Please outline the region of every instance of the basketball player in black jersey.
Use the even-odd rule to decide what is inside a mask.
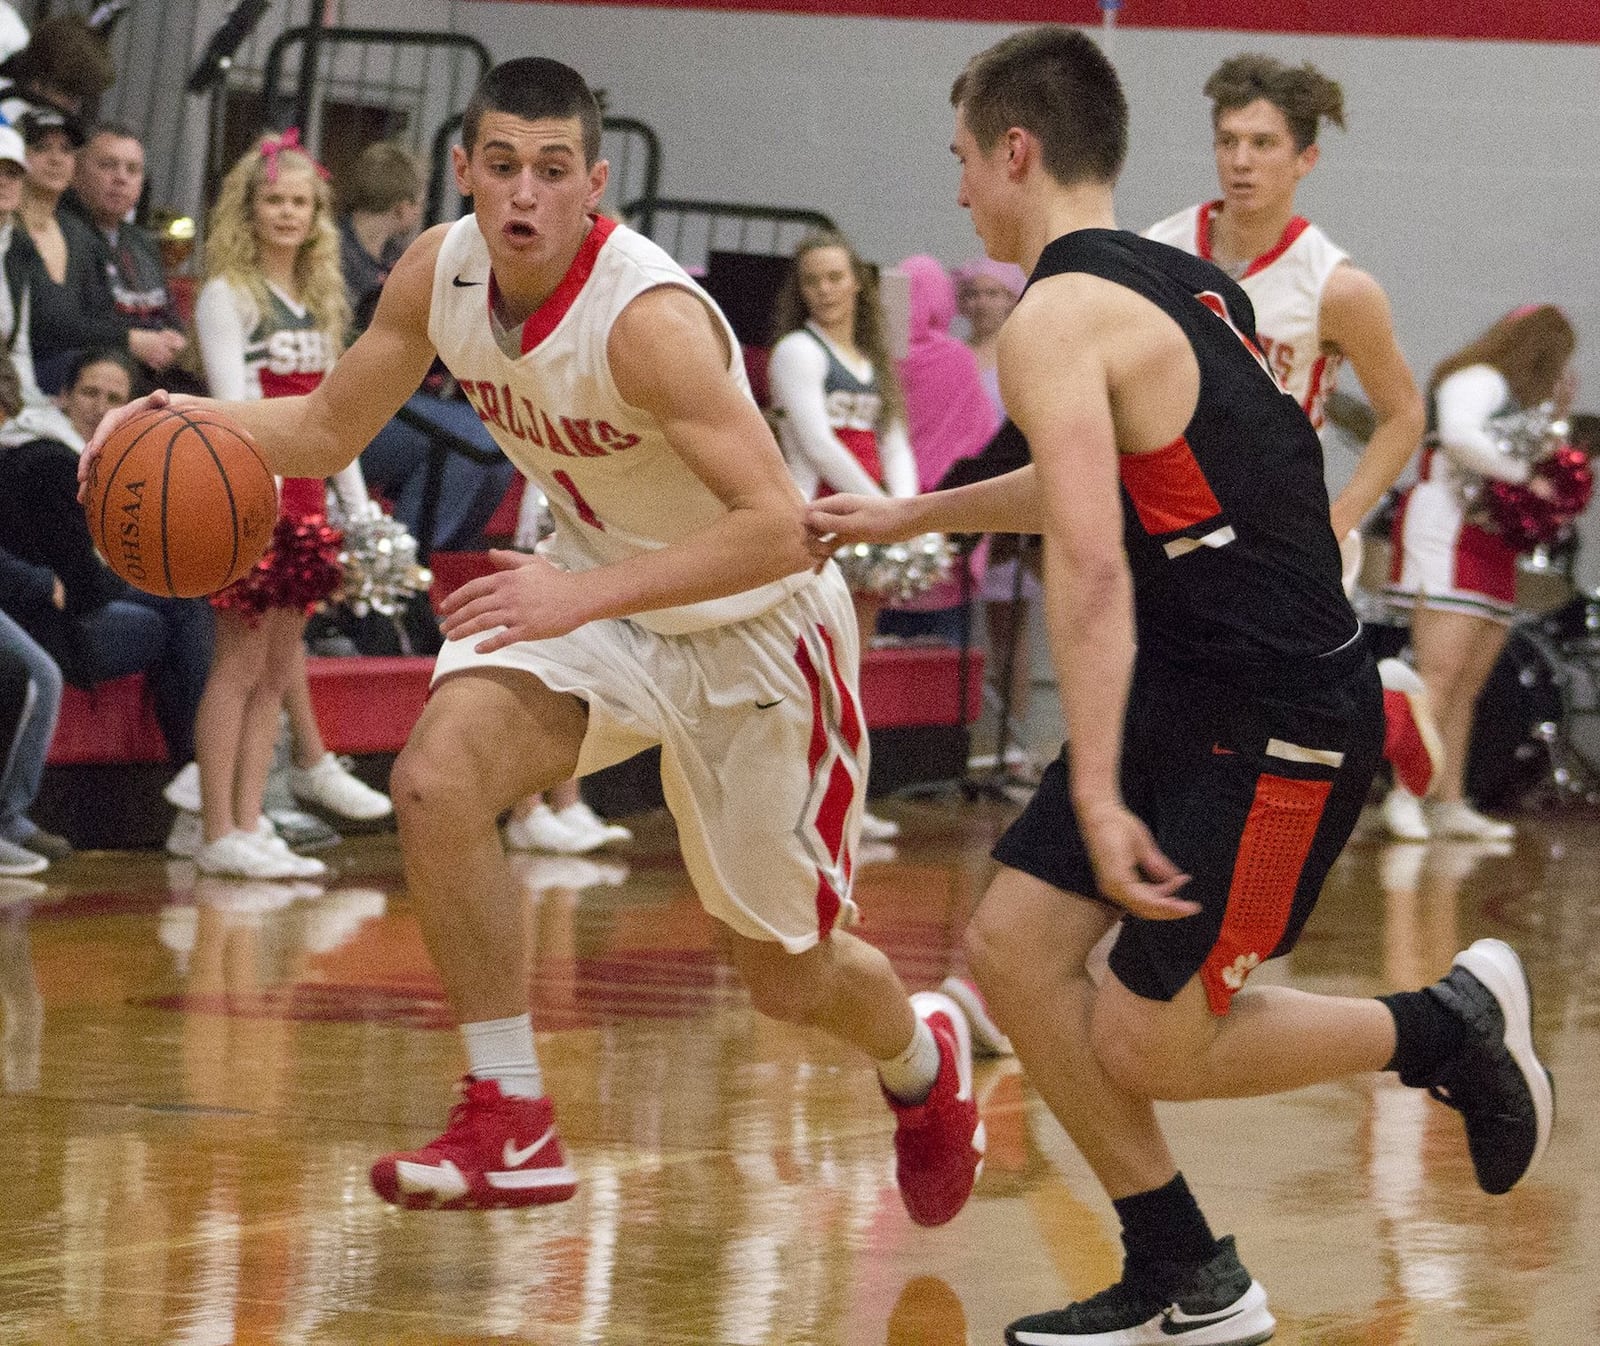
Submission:
[[[1500,1193],[1522,1178],[1542,1153],[1554,1112],[1549,1077],[1532,1050],[1528,985],[1516,954],[1501,941],[1479,940],[1434,987],[1370,1000],[1317,996],[1278,986],[1242,988],[1255,965],[1291,949],[1356,818],[1379,758],[1383,737],[1381,689],[1357,622],[1343,596],[1317,437],[1292,397],[1278,388],[1256,344],[1253,313],[1244,292],[1209,262],[1115,229],[1111,190],[1125,154],[1126,108],[1114,70],[1089,38],[1065,28],[1016,33],[973,59],[954,86],[955,152],[962,166],[959,196],[990,256],[1031,270],[1031,284],[1000,335],[999,376],[1008,414],[1031,448],[1032,465],[983,483],[903,500],[832,496],[810,508],[816,555],[846,542],[899,540],[926,531],[1043,533],[1049,629],[1071,743],[994,853],[1002,865],[968,931],[969,956],[990,1006],[1037,1088],[1105,1186],[1122,1224],[1124,1277],[1093,1298],[1013,1323],[1006,1340],[1021,1346],[1158,1342],[1259,1343],[1274,1332],[1265,1293],[1200,1213],[1158,1127],[1152,1101],[1259,1096],[1366,1071],[1390,1070],[1462,1111],[1479,1184]],[[1113,929],[1107,967],[1090,970],[1090,954]]]

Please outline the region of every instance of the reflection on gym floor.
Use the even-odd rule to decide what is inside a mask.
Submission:
[[[688,887],[666,818],[642,818],[634,844],[606,858],[517,857],[537,939],[532,1004],[546,1070],[581,1187],[571,1203],[519,1212],[408,1215],[381,1205],[368,1190],[365,1168],[376,1153],[433,1135],[462,1063],[402,882],[392,837],[350,843],[326,886],[216,881],[147,855],[84,855],[51,871],[52,885],[0,880],[0,999],[5,1131],[18,1180],[0,1209],[0,1341],[24,1343],[842,1343],[852,1346],[995,1343],[1011,1318],[1099,1288],[1116,1274],[1119,1254],[1108,1207],[1011,1058],[982,1062],[975,1076],[989,1135],[988,1161],[972,1204],[951,1225],[930,1232],[911,1225],[893,1189],[889,1119],[868,1066],[822,1039],[756,1018]],[[1562,1113],[1544,1168],[1507,1199],[1483,1197],[1473,1182],[1454,1113],[1379,1078],[1276,1098],[1166,1109],[1187,1175],[1270,1292],[1282,1342],[1333,1346],[1557,1344],[1600,1336],[1600,1180],[1588,1124],[1600,1095],[1600,829],[1591,810],[1523,813],[1516,843],[1388,844],[1363,831],[1338,864],[1300,950],[1271,974],[1311,988],[1369,994],[1431,980],[1470,939],[1498,934],[1522,950],[1536,984],[1539,1040],[1557,1076]],[[988,874],[987,848],[1009,807],[934,799],[883,805],[904,828],[897,850],[861,873],[864,930],[920,988],[959,968],[957,936]]]

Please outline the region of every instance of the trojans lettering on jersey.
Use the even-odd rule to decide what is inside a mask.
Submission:
[[[640,435],[619,430],[607,420],[552,414],[534,406],[529,397],[517,395],[507,383],[465,378],[458,381],[463,395],[486,426],[499,429],[519,440],[564,457],[600,457],[624,451],[640,443]]]

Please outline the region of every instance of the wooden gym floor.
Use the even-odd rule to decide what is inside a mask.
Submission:
[[[401,883],[392,836],[346,842],[326,889],[206,880],[150,854],[85,854],[50,871],[48,888],[0,879],[1,1134],[9,1177],[0,1189],[0,1343],[551,1343],[952,1345],[998,1342],[1008,1320],[1099,1288],[1117,1273],[1114,1225],[1083,1164],[1008,1060],[979,1065],[989,1137],[988,1163],[970,1206],[943,1230],[913,1227],[892,1188],[889,1115],[865,1064],[825,1041],[756,1019],[727,969],[678,864],[670,821],[651,815],[630,847],[595,860],[519,859],[539,933],[533,1005],[545,1069],[582,1187],[571,1203],[519,1213],[404,1214],[371,1195],[365,1169],[378,1152],[427,1140],[441,1128],[461,1058]],[[1600,1339],[1600,1176],[1593,1119],[1600,1099],[1600,830],[1592,811],[1531,814],[1509,854],[1463,843],[1393,846],[1359,836],[1341,860],[1300,950],[1272,973],[1311,989],[1367,994],[1431,980],[1471,938],[1500,935],[1522,950],[1535,982],[1540,1046],[1556,1073],[1561,1117],[1542,1170],[1506,1199],[1475,1189],[1454,1113],[1388,1081],[1368,1078],[1264,1100],[1167,1109],[1180,1160],[1219,1231],[1233,1231],[1280,1320],[1277,1342],[1341,1346],[1547,1346]],[[988,868],[986,848],[1008,815],[1005,806],[943,799],[885,805],[906,829],[896,857],[866,867],[860,884],[867,927],[915,988],[939,982]]]

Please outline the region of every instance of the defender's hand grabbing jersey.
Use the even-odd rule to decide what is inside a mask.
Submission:
[[[1133,582],[1137,647],[1123,740],[1122,783],[1126,803],[1150,828],[1160,848],[1191,879],[1180,894],[1202,904],[1200,913],[1179,921],[1124,920],[1109,965],[1124,985],[1145,998],[1170,1001],[1198,972],[1214,1013],[1224,1013],[1254,966],[1291,948],[1363,804],[1382,744],[1381,696],[1375,672],[1342,587],[1317,436],[1293,399],[1277,385],[1258,344],[1250,300],[1222,271],[1180,251],[1121,231],[1085,228],[1046,246],[1031,281],[1078,271],[1124,286],[1154,304],[1184,332],[1199,368],[1198,402],[1184,433],[1161,450],[1120,456],[1124,542]],[[1033,801],[996,847],[996,859],[1068,892],[1098,897],[1093,865],[1076,823],[1067,768],[1061,760],[1050,766]]]
[[[1294,396],[1317,430],[1323,428],[1325,399],[1334,387],[1342,358],[1338,352],[1324,351],[1320,330],[1321,301],[1329,276],[1349,258],[1321,229],[1301,216],[1292,217],[1275,246],[1248,263],[1237,282],[1251,300],[1259,343],[1281,385]],[[1223,202],[1213,201],[1183,210],[1147,229],[1145,236],[1212,262],[1212,224]]]
[[[729,596],[587,624],[558,639],[519,642],[485,655],[473,649],[481,635],[445,643],[434,678],[492,665],[530,673],[552,690],[577,695],[590,709],[577,772],[587,774],[660,743],[665,797],[676,819],[686,867],[707,910],[747,938],[779,941],[792,953],[812,947],[850,907],[851,878],[868,766],[865,732],[856,697],[858,655],[854,611],[836,566],[804,571]],[[749,394],[736,337],[712,301],[663,250],[628,228],[597,217],[562,283],[518,332],[504,332],[494,315],[490,258],[474,215],[450,228],[440,247],[433,283],[429,338],[496,441],[548,498],[556,529],[539,550],[560,568],[580,572],[661,548],[711,526],[728,509],[677,454],[653,418],[622,400],[606,352],[613,324],[633,298],[665,284],[686,289],[703,301],[727,338],[730,376]]]

